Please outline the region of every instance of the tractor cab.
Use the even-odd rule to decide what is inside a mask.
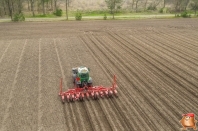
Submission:
[[[92,84],[92,80],[90,76],[89,75],[89,68],[82,66],[81,67],[73,68],[72,67],[73,77],[74,80],[72,81],[75,83],[77,87],[84,87],[86,85],[90,86]]]

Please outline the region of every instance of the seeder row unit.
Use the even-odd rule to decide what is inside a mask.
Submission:
[[[72,89],[68,89],[68,91],[63,92],[62,90],[63,86],[62,88],[63,83],[62,85],[62,80],[61,78],[60,85],[60,90],[59,95],[61,98],[63,104],[66,102],[64,101],[70,102],[77,101],[75,100],[82,101],[85,99],[85,98],[89,100],[90,96],[93,99],[99,99],[99,97],[103,98],[105,97],[110,98],[108,97],[113,97],[113,95],[117,97],[117,92],[116,88],[117,88],[116,80],[116,76],[114,74],[112,85],[111,87],[97,86],[90,86],[86,85],[83,87],[76,87]]]

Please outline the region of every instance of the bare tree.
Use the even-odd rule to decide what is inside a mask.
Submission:
[[[183,1],[182,5],[184,10],[186,10],[187,7],[190,1],[191,0],[183,0]]]
[[[30,4],[30,0],[27,0],[28,10],[29,11],[31,11]]]
[[[135,0],[132,0],[131,5],[132,8],[131,9],[133,10]]]
[[[66,20],[68,20],[68,0],[66,0]]]
[[[161,0],[155,0],[151,3],[150,4],[148,8],[148,10],[156,10],[158,5],[160,4]]]
[[[190,2],[190,7],[193,11],[194,10],[196,16],[196,13],[198,9],[198,0],[192,0],[191,4]]]
[[[9,12],[9,14],[11,18],[12,21],[13,17],[13,7],[12,0],[5,0],[5,2],[7,5]]]
[[[110,12],[113,16],[113,20],[114,18],[114,16],[115,12],[116,8],[121,8],[121,5],[118,4],[121,4],[122,0],[105,0],[106,3],[108,8],[110,9]]]
[[[54,0],[54,7],[56,11],[57,8],[57,0]]]
[[[0,16],[2,17],[6,15],[7,13],[6,1],[5,0],[1,0],[3,1],[0,1]]]
[[[135,0],[135,10],[136,14],[138,10],[138,2],[141,0]]]
[[[144,11],[146,11],[148,0],[145,0],[144,7]]]
[[[46,15],[45,8],[45,0],[42,0],[42,5],[43,15]]]
[[[35,16],[34,7],[34,3],[35,1],[34,0],[30,0],[31,6],[32,15]]]

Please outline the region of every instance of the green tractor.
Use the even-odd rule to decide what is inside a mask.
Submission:
[[[90,69],[86,67],[83,66],[79,66],[81,67],[72,68],[73,78],[73,83],[74,83],[76,87],[81,88],[86,87],[84,86],[92,87],[92,79],[89,75],[89,73]]]

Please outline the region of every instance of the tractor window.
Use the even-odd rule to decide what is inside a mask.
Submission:
[[[85,78],[89,77],[88,74],[89,73],[82,73],[81,76],[81,78]]]

